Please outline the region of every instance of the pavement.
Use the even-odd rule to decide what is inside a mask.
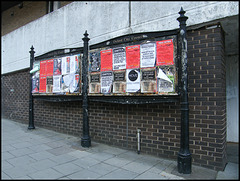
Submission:
[[[236,157],[238,159],[238,150],[232,157],[235,163],[229,162],[223,172],[219,172],[209,169],[192,165],[192,174],[181,174],[177,172],[177,161],[148,155],[127,150],[92,141],[92,146],[89,148],[83,148],[80,144],[81,140],[80,136],[78,137],[60,133],[54,131],[36,127],[34,130],[27,130],[28,125],[2,118],[1,121],[2,128],[1,147],[1,179],[22,179],[26,180],[39,179],[62,180],[83,179],[100,179],[105,180],[109,179],[134,180],[146,179],[151,180],[181,180],[206,179],[210,180],[223,179],[239,179],[238,166],[238,161],[236,162]]]

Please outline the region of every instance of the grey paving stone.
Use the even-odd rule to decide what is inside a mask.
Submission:
[[[43,143],[41,143],[38,145],[27,147],[30,149],[34,151],[34,153],[43,151],[48,150],[53,148],[51,147],[50,147]]]
[[[26,165],[28,164],[35,163],[36,161],[36,160],[32,158],[27,155],[23,155],[25,156],[22,156],[10,159],[7,160],[11,165],[16,166]]]
[[[100,177],[101,175],[98,174],[89,170],[85,169],[83,170],[82,170],[73,174],[67,176],[68,178],[73,179],[85,179],[83,180],[88,179],[96,179]]]
[[[145,164],[134,162],[132,162],[128,164],[123,166],[122,168],[136,173],[140,173],[139,174],[144,172],[148,170],[153,167],[153,166],[149,164]]]
[[[107,153],[101,152],[99,153],[95,153],[88,156],[97,160],[102,161],[115,157],[116,156],[110,153]]]
[[[2,147],[1,151],[3,152],[15,150],[16,148],[11,145],[2,145]]]
[[[14,166],[8,162],[4,160],[2,160],[1,165],[2,167],[1,168],[3,171],[10,168],[13,168]]]
[[[135,178],[138,174],[134,172],[129,171],[121,168],[118,169],[113,171],[108,174],[101,176],[100,179],[131,179]]]
[[[1,152],[1,159],[3,160],[7,160],[15,157],[16,156],[8,152]]]
[[[142,180],[140,179],[147,180],[167,180],[168,178],[161,175],[150,172],[145,172],[143,173],[133,179],[136,180]]]
[[[4,170],[3,172],[10,176],[11,178],[15,179],[21,177],[26,176],[31,173],[33,173],[37,171],[36,169],[28,165],[22,165],[18,166]]]
[[[12,179],[12,178],[3,172],[1,174],[1,180],[8,180]]]
[[[41,160],[36,162],[32,164],[29,165],[37,170],[43,170],[57,165],[57,163],[53,161],[52,161],[49,159],[44,159],[46,160]]]
[[[229,162],[226,166],[225,170],[223,171],[225,172],[219,171],[217,174],[217,175],[216,179],[219,180],[226,180],[239,179],[239,164]]]
[[[68,155],[70,155],[74,157],[79,158],[87,157],[93,154],[94,153],[90,153],[85,151],[75,150],[76,151],[69,152]]]
[[[136,160],[138,160],[144,156],[141,154],[137,154],[137,152],[129,151],[126,152],[124,152],[118,155],[116,155],[120,158],[122,158],[133,161]]]
[[[86,158],[81,158],[74,161],[72,162],[75,164],[79,166],[84,168],[88,168],[99,163],[100,163],[100,161],[89,157],[84,157]]]
[[[100,163],[98,164],[97,164],[88,168],[88,170],[98,173],[100,175],[105,175],[119,168],[105,163]]]
[[[17,157],[30,154],[33,153],[34,153],[34,151],[28,148],[21,148],[17,149],[9,151],[9,153]]]
[[[61,164],[69,162],[76,160],[78,159],[72,156],[67,154],[62,154],[64,155],[54,156],[54,155],[50,158],[48,158],[58,164]]]
[[[55,170],[51,168],[49,168],[44,170],[38,171],[37,172],[27,175],[33,179],[53,179],[55,180],[60,178],[63,177],[63,174],[62,174]]]
[[[40,151],[42,152],[32,153],[34,154],[29,154],[29,156],[38,161],[41,160],[48,159],[46,158],[51,158],[53,155],[50,153],[46,151]]]
[[[51,153],[56,156],[68,153],[74,151],[75,151],[75,150],[71,148],[64,145],[60,147],[47,150],[50,154]]]
[[[112,165],[117,167],[121,167],[131,162],[131,160],[129,160],[122,158],[118,157],[114,157],[109,159],[108,159],[102,162],[109,164],[110,165]]]
[[[64,175],[67,175],[72,174],[81,170],[83,170],[83,168],[76,165],[77,164],[69,163],[66,163],[59,165],[52,167],[52,168],[61,173]]]

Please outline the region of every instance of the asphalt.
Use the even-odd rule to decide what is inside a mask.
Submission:
[[[28,125],[2,118],[1,121],[2,128],[1,147],[1,179],[22,179],[26,180],[39,179],[62,180],[81,179],[100,179],[105,180],[110,179],[143,180],[181,180],[206,179],[210,180],[227,179],[239,179],[238,158],[238,149],[236,152],[236,145],[232,145],[233,154],[230,156],[233,161],[228,163],[223,173],[193,165],[191,174],[179,174],[177,171],[177,161],[163,158],[156,157],[119,148],[92,141],[92,146],[89,148],[84,148],[80,146],[81,138],[37,127],[31,131],[27,129]]]

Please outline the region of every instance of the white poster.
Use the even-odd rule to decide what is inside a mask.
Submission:
[[[113,48],[113,70],[127,69],[126,68],[126,58],[125,47],[119,47],[117,48]]]
[[[145,44],[141,44],[140,47],[140,64],[141,68],[149,67],[153,67],[155,66],[156,54],[156,44],[154,43],[147,43]]]
[[[72,55],[74,56],[70,56],[70,75],[72,73],[76,73],[76,72],[78,68],[78,64],[79,60],[78,59],[78,55]]]
[[[55,75],[54,77],[53,75],[53,92],[61,92],[61,77],[63,76],[59,75]]]
[[[111,91],[113,79],[113,72],[101,72],[101,93],[110,93]]]
[[[127,81],[126,92],[136,92],[140,91],[140,69],[127,69]]]
[[[175,91],[173,89],[173,81],[169,79],[171,78],[167,77],[170,76],[172,77],[172,73],[170,72],[171,73],[167,73],[171,75],[167,75],[161,70],[163,69],[159,68],[157,70],[157,82],[158,92],[171,92]]]
[[[67,70],[66,57],[63,57],[62,60],[62,66],[61,64],[62,71],[62,75],[63,75],[67,74]]]

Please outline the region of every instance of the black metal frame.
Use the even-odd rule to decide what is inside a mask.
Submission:
[[[122,36],[93,45],[89,48],[92,49],[126,43],[133,41],[137,41],[159,37],[174,35],[178,35],[177,38],[178,45],[177,52],[177,67],[179,67],[178,72],[178,83],[179,87],[178,91],[178,95],[142,95],[130,96],[132,95],[117,96],[111,95],[107,96],[103,95],[99,96],[88,96],[88,48],[88,41],[90,40],[86,31],[83,38],[84,44],[83,48],[70,48],[66,54],[66,49],[61,49],[50,52],[35,58],[38,60],[42,60],[51,57],[58,57],[58,56],[76,53],[83,53],[82,68],[82,95],[32,95],[31,91],[32,87],[31,73],[30,76],[30,83],[29,106],[29,125],[28,129],[34,129],[33,104],[33,98],[45,101],[57,102],[74,101],[83,101],[83,135],[81,139],[81,145],[84,147],[91,147],[91,139],[89,135],[88,105],[88,101],[124,104],[143,104],[167,102],[180,102],[181,106],[181,139],[180,150],[178,154],[178,173],[191,174],[191,154],[189,150],[189,115],[188,92],[188,84],[187,61],[187,51],[186,28],[186,20],[189,18],[184,15],[185,11],[181,8],[180,13],[179,11],[180,17],[176,19],[180,22],[180,29],[169,31],[160,32],[140,33]],[[33,45],[30,52],[30,71],[33,66],[34,56]]]

